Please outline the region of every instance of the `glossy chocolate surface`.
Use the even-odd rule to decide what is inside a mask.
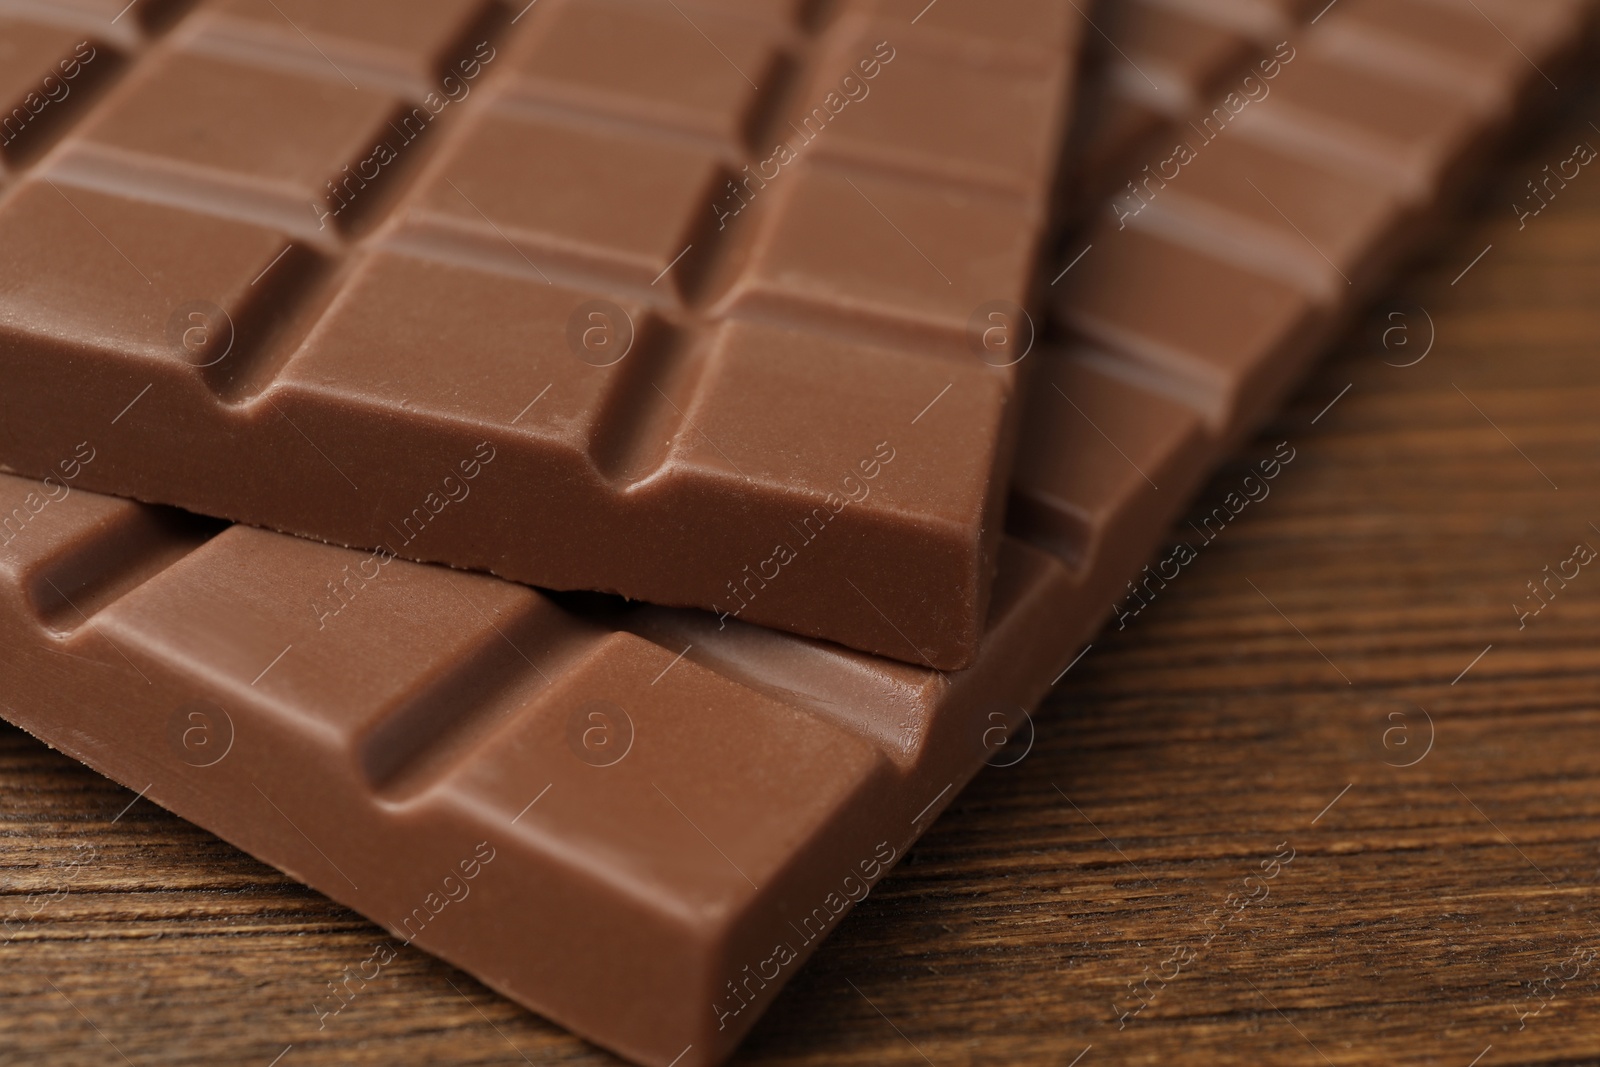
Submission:
[[[971,669],[944,673],[697,612],[535,591],[510,582],[210,521],[85,491],[106,450],[86,440],[51,458],[47,482],[0,476],[0,661],[8,678],[7,719],[369,916],[395,935],[457,963],[508,996],[643,1064],[710,1064],[722,1059],[818,943],[987,761],[1014,758],[1003,746],[1110,611],[1119,626],[1164,581],[1182,546],[1145,566],[1206,471],[1262,418],[1441,203],[1415,198],[1419,187],[1442,197],[1460,160],[1449,145],[1488,141],[1509,113],[1480,105],[1460,137],[1375,168],[1369,151],[1390,120],[1364,130],[1359,108],[1319,127],[1318,138],[1274,136],[1271,121],[1238,143],[1222,138],[1121,230],[1118,202],[1107,202],[1089,254],[1057,280],[1063,317],[1079,329],[1070,343],[1036,350],[987,633]],[[1291,42],[1305,54],[1333,54],[1332,35],[1368,31],[1328,15]],[[1587,8],[1551,2],[1534,13],[1565,12],[1568,29],[1531,56],[1554,66]],[[1268,196],[1306,239],[1298,246],[1240,187]],[[1440,64],[1394,88],[1434,102]],[[1533,71],[1504,64],[1504,100],[1521,101]],[[1261,478],[1295,447],[1270,443]],[[1315,212],[1338,203],[1349,232]],[[1335,58],[1327,65],[1359,80],[1365,69]],[[1255,240],[1217,240],[1237,226]]]
[[[22,109],[72,61],[104,83],[49,104],[9,157],[0,211],[0,465],[41,477],[62,450],[91,437],[101,452],[86,486],[338,543],[484,571],[547,588],[602,591],[709,610],[940,668],[970,664],[985,614],[1026,366],[1010,353],[1032,339],[1040,300],[1032,281],[1050,223],[1082,18],[1056,0],[945,0],[929,11],[877,0],[830,4],[557,0],[505,7],[486,0],[216,0],[140,25],[61,5],[17,10],[0,105]]]

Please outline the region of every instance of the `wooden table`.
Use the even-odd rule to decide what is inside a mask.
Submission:
[[[1298,458],[1138,619],[1102,633],[1038,720],[1037,745],[1019,766],[987,770],[800,974],[743,1048],[743,1064],[1435,1064],[1455,1067],[1600,1062],[1600,565],[1567,564],[1580,542],[1600,549],[1600,174],[1585,172],[1521,230],[1512,208],[1528,179],[1600,137],[1600,94],[1570,85],[1567,114],[1502,164],[1485,199],[1319,371],[1253,450],[1288,440]],[[0,730],[0,922],[0,1065],[600,1064],[617,1062],[417,951],[407,951],[321,1031],[311,1002],[385,936],[377,927],[6,727]],[[1207,511],[1241,480],[1249,449],[1205,490],[1195,512]],[[1527,584],[1579,569],[1535,615]]]

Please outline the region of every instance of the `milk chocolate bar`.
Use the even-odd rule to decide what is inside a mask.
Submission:
[[[1105,195],[1143,190],[1152,177],[1141,165],[1154,169],[1172,159],[1175,145],[1189,141],[1209,142],[1232,120],[1241,101],[1247,108],[1275,88],[1261,70],[1276,72],[1284,66],[1274,53],[1289,39],[1297,22],[1316,20],[1315,52],[1373,72],[1376,86],[1356,91],[1375,97],[1392,78],[1425,83],[1501,108],[1527,92],[1555,91],[1549,76],[1559,56],[1579,44],[1577,4],[1515,1],[1421,0],[1397,4],[1317,0],[1129,0],[1098,8],[1081,96],[1079,117],[1064,182],[1074,191],[1066,206],[1070,218],[1098,206]],[[1295,136],[1293,108],[1277,116],[1285,136]],[[1483,77],[1479,65],[1501,68]]]
[[[0,219],[0,465],[39,477],[84,438],[98,450],[83,486],[399,556],[472,568],[553,589],[605,591],[764,624],[943,669],[970,664],[982,628],[1016,431],[1021,359],[1040,322],[1034,274],[1049,226],[1082,18],[1058,0],[856,0],[832,5],[734,0],[549,0],[506,7],[484,0],[215,0],[178,17],[146,0],[117,23],[97,6],[0,4],[0,34],[15,51],[0,79],[0,126],[13,133]],[[65,64],[101,78],[95,95],[66,79]]]
[[[43,483],[0,474],[0,514],[17,519],[0,544],[0,662],[13,680],[2,709],[10,721],[373,919],[393,934],[392,952],[411,943],[452,961],[511,998],[642,1064],[719,1062],[849,906],[863,898],[1039,700],[1145,554],[1215,452],[1192,410],[1079,359],[1052,352],[1041,366],[1088,418],[1048,410],[1033,439],[1064,462],[1037,488],[1089,530],[1095,558],[1079,567],[1016,538],[1004,541],[984,652],[973,669],[946,674],[690,610],[634,605],[588,594],[546,594],[515,583],[209,520],[77,489],[100,455],[92,449],[68,456]],[[307,1027],[314,1030],[343,1007],[338,982],[307,981]],[[1129,461],[1163,487],[1155,493]]]
[[[42,483],[0,476],[0,660],[17,683],[6,695],[6,718],[371,917],[398,938],[452,960],[510,997],[643,1064],[712,1064],[725,1056],[817,943],[890,867],[1054,681],[1108,610],[1125,626],[1194,548],[1186,543],[1140,570],[1205,471],[1270,407],[1392,256],[1340,254],[1352,284],[1330,289],[1315,272],[1197,243],[1175,220],[1228,211],[1251,220],[1215,175],[1158,226],[1153,213],[1103,236],[1106,268],[1063,280],[1065,314],[1102,332],[1037,355],[986,638],[973,668],[947,674],[696,612],[557,593],[210,521],[83,491],[84,477],[103,458],[93,442],[74,443]],[[1240,141],[1259,154],[1231,163],[1276,200],[1289,201],[1262,158],[1282,165],[1283,175],[1351,177],[1419,229],[1433,206],[1412,196],[1419,187],[1443,197],[1456,150],[1411,157],[1386,174],[1362,154],[1391,120],[1355,111],[1327,116],[1321,128],[1349,131],[1349,162],[1333,138],[1311,145],[1267,122]],[[1395,109],[1438,105],[1441,128],[1458,129],[1427,82],[1395,81]],[[1504,118],[1480,108],[1444,147],[1487,136]],[[1585,7],[1566,5],[1570,33],[1529,54],[1552,72]],[[1296,55],[1322,55],[1332,15],[1290,40]],[[1286,441],[1254,464],[1269,481],[1295,453]],[[1359,85],[1370,71],[1335,57],[1326,64]],[[338,1011],[338,990],[315,990],[311,1011]],[[1320,263],[1324,249],[1302,248],[1300,264]],[[1344,107],[1357,91],[1320,98]]]
[[[1206,109],[1160,126],[1124,164],[1122,184],[1074,244],[1093,249],[1058,285],[1057,313],[1076,337],[1114,349],[1163,381],[1184,381],[1182,395],[1200,406],[1214,429],[1254,426],[1294,378],[1293,360],[1282,358],[1283,345],[1336,330],[1417,241],[1532,97],[1554,99],[1553,79],[1584,39],[1591,5],[1577,0],[1519,3],[1506,0],[1345,0],[1324,9],[1308,31],[1288,36],[1234,76],[1227,93]]]

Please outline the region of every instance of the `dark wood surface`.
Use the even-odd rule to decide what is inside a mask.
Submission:
[[[1436,1064],[1451,1067],[1600,1062],[1600,561],[1581,568],[1536,616],[1527,588],[1600,539],[1600,171],[1591,167],[1521,230],[1512,208],[1528,179],[1600,137],[1600,95],[1570,86],[1568,114],[1500,163],[1491,190],[1316,374],[1260,441],[1290,441],[1296,460],[1144,613],[1101,634],[1038,719],[1036,746],[1018,766],[987,770],[799,975],[742,1050],[745,1064]],[[312,1001],[386,936],[378,928],[13,730],[0,727],[0,923],[0,1064],[423,1064],[600,1064],[617,1062],[412,949],[320,1030]],[[1242,463],[1220,471],[1195,508],[1206,512],[1244,477]]]

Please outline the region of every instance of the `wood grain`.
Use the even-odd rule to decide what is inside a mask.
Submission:
[[[1101,634],[1037,721],[1036,745],[1018,766],[986,771],[802,972],[743,1049],[742,1064],[1435,1064],[1449,1067],[1600,1063],[1600,566],[1588,566],[1522,627],[1512,605],[1581,541],[1600,548],[1600,175],[1586,172],[1522,230],[1511,207],[1526,181],[1584,139],[1600,145],[1600,94],[1570,85],[1568,112],[1505,162],[1481,204],[1403,280],[1264,435],[1211,483],[1194,510],[1205,513],[1241,481],[1248,456],[1288,440],[1297,459],[1144,613]],[[424,955],[408,950],[321,1029],[312,1002],[385,936],[379,929],[9,728],[0,729],[0,923],[0,1064],[599,1064],[616,1062]]]

